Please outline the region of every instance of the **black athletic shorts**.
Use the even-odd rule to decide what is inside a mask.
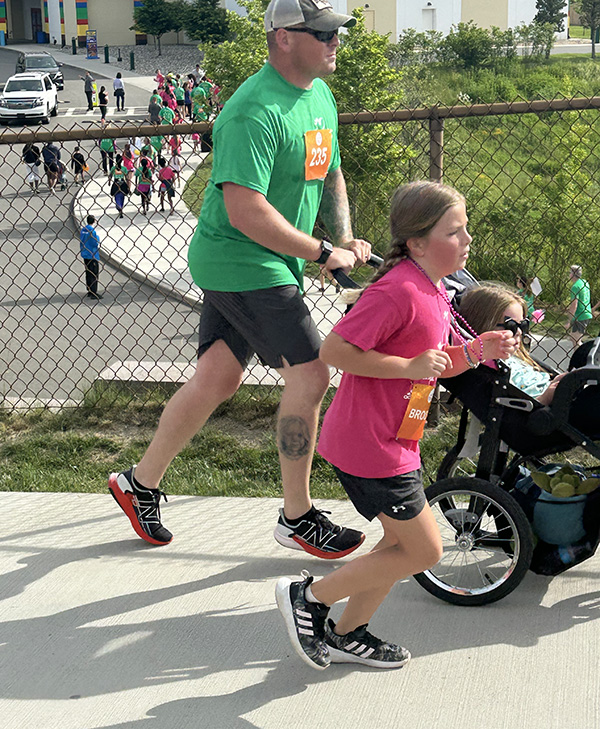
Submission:
[[[290,366],[313,361],[318,358],[321,339],[297,285],[286,285],[278,287],[244,292],[223,292],[204,290],[204,301],[200,320],[198,358],[217,340],[223,340],[244,369],[255,352],[263,363],[274,368],[282,368],[285,360]]]
[[[358,512],[371,522],[380,512],[396,520],[409,520],[418,516],[424,507],[427,500],[425,494],[420,469],[396,476],[383,478],[362,478],[344,472],[334,466],[333,467],[341,483]]]

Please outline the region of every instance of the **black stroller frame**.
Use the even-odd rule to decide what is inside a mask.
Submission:
[[[509,383],[510,369],[500,360],[494,367],[483,366],[440,382],[463,406],[456,444],[446,455],[439,468],[436,481],[427,488],[426,494],[437,520],[444,544],[443,557],[434,568],[414,576],[418,583],[434,596],[456,605],[475,606],[494,602],[506,596],[518,586],[530,568],[543,574],[558,574],[592,556],[600,541],[600,488],[588,496],[584,521],[587,535],[585,543],[576,545],[575,556],[567,563],[554,564],[548,571],[535,567],[535,563],[554,556],[557,546],[535,541],[531,525],[533,505],[522,498],[514,486],[523,474],[522,466],[541,467],[545,457],[567,451],[579,445],[598,460],[598,465],[585,470],[600,470],[600,406],[594,411],[595,401],[585,389],[600,386],[600,341],[600,337],[591,344],[584,366],[567,373],[558,384],[551,404],[547,407]],[[478,458],[474,474],[457,475],[464,445],[474,439]],[[464,269],[444,281],[457,294],[478,282]],[[356,290],[359,286],[340,269],[331,272],[342,287]],[[373,255],[367,264],[379,268],[383,259]],[[483,429],[481,434],[470,428],[474,425]],[[510,451],[516,454],[509,460]]]
[[[496,362],[497,369],[483,366],[441,382],[463,405],[457,441],[440,466],[437,480],[426,491],[444,540],[444,554],[437,566],[414,577],[422,586],[437,597],[457,605],[481,605],[499,600],[514,590],[534,563],[552,558],[559,547],[538,541],[534,548],[534,538],[530,523],[533,507],[514,486],[523,475],[522,465],[537,469],[544,463],[543,458],[580,446],[599,461],[591,470],[600,470],[600,411],[593,413],[594,400],[585,389],[600,385],[600,367],[588,366],[568,372],[558,384],[551,405],[544,406],[509,383],[510,369],[502,362]],[[551,570],[534,569],[545,574],[557,574],[593,555],[598,544],[600,527],[600,498],[593,493],[589,499],[587,535],[571,562],[554,564]],[[463,447],[467,441],[468,421],[474,416],[483,429],[478,439],[479,453],[474,475],[456,475]],[[587,359],[593,362],[600,345],[598,341]],[[594,415],[598,422],[595,433],[588,428]],[[516,455],[509,459],[510,450]]]

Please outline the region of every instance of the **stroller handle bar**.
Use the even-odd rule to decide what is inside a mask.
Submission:
[[[342,288],[351,289],[358,289],[362,287],[346,274],[342,268],[331,270],[332,275]],[[370,257],[366,262],[366,264],[374,268],[379,268],[383,262],[383,258],[372,253]]]

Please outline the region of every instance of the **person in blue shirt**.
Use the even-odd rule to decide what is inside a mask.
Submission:
[[[80,232],[80,253],[84,263],[85,269],[85,276],[87,292],[87,297],[94,300],[103,299],[102,295],[98,293],[99,263],[100,259],[99,255],[100,239],[98,233],[95,228],[96,220],[93,215],[88,215],[86,219],[87,224],[83,226]]]

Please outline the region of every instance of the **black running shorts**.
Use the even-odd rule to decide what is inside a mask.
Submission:
[[[410,520],[419,515],[426,503],[426,498],[422,482],[421,469],[397,476],[382,478],[362,478],[344,472],[334,466],[333,467],[341,483],[358,512],[371,522],[380,512],[396,520]]]
[[[297,286],[286,285],[272,288],[243,292],[223,292],[204,290],[204,301],[200,320],[198,358],[217,340],[223,340],[244,369],[255,352],[263,363],[274,368],[282,368],[285,360],[290,366],[317,360],[321,342],[320,336]]]

